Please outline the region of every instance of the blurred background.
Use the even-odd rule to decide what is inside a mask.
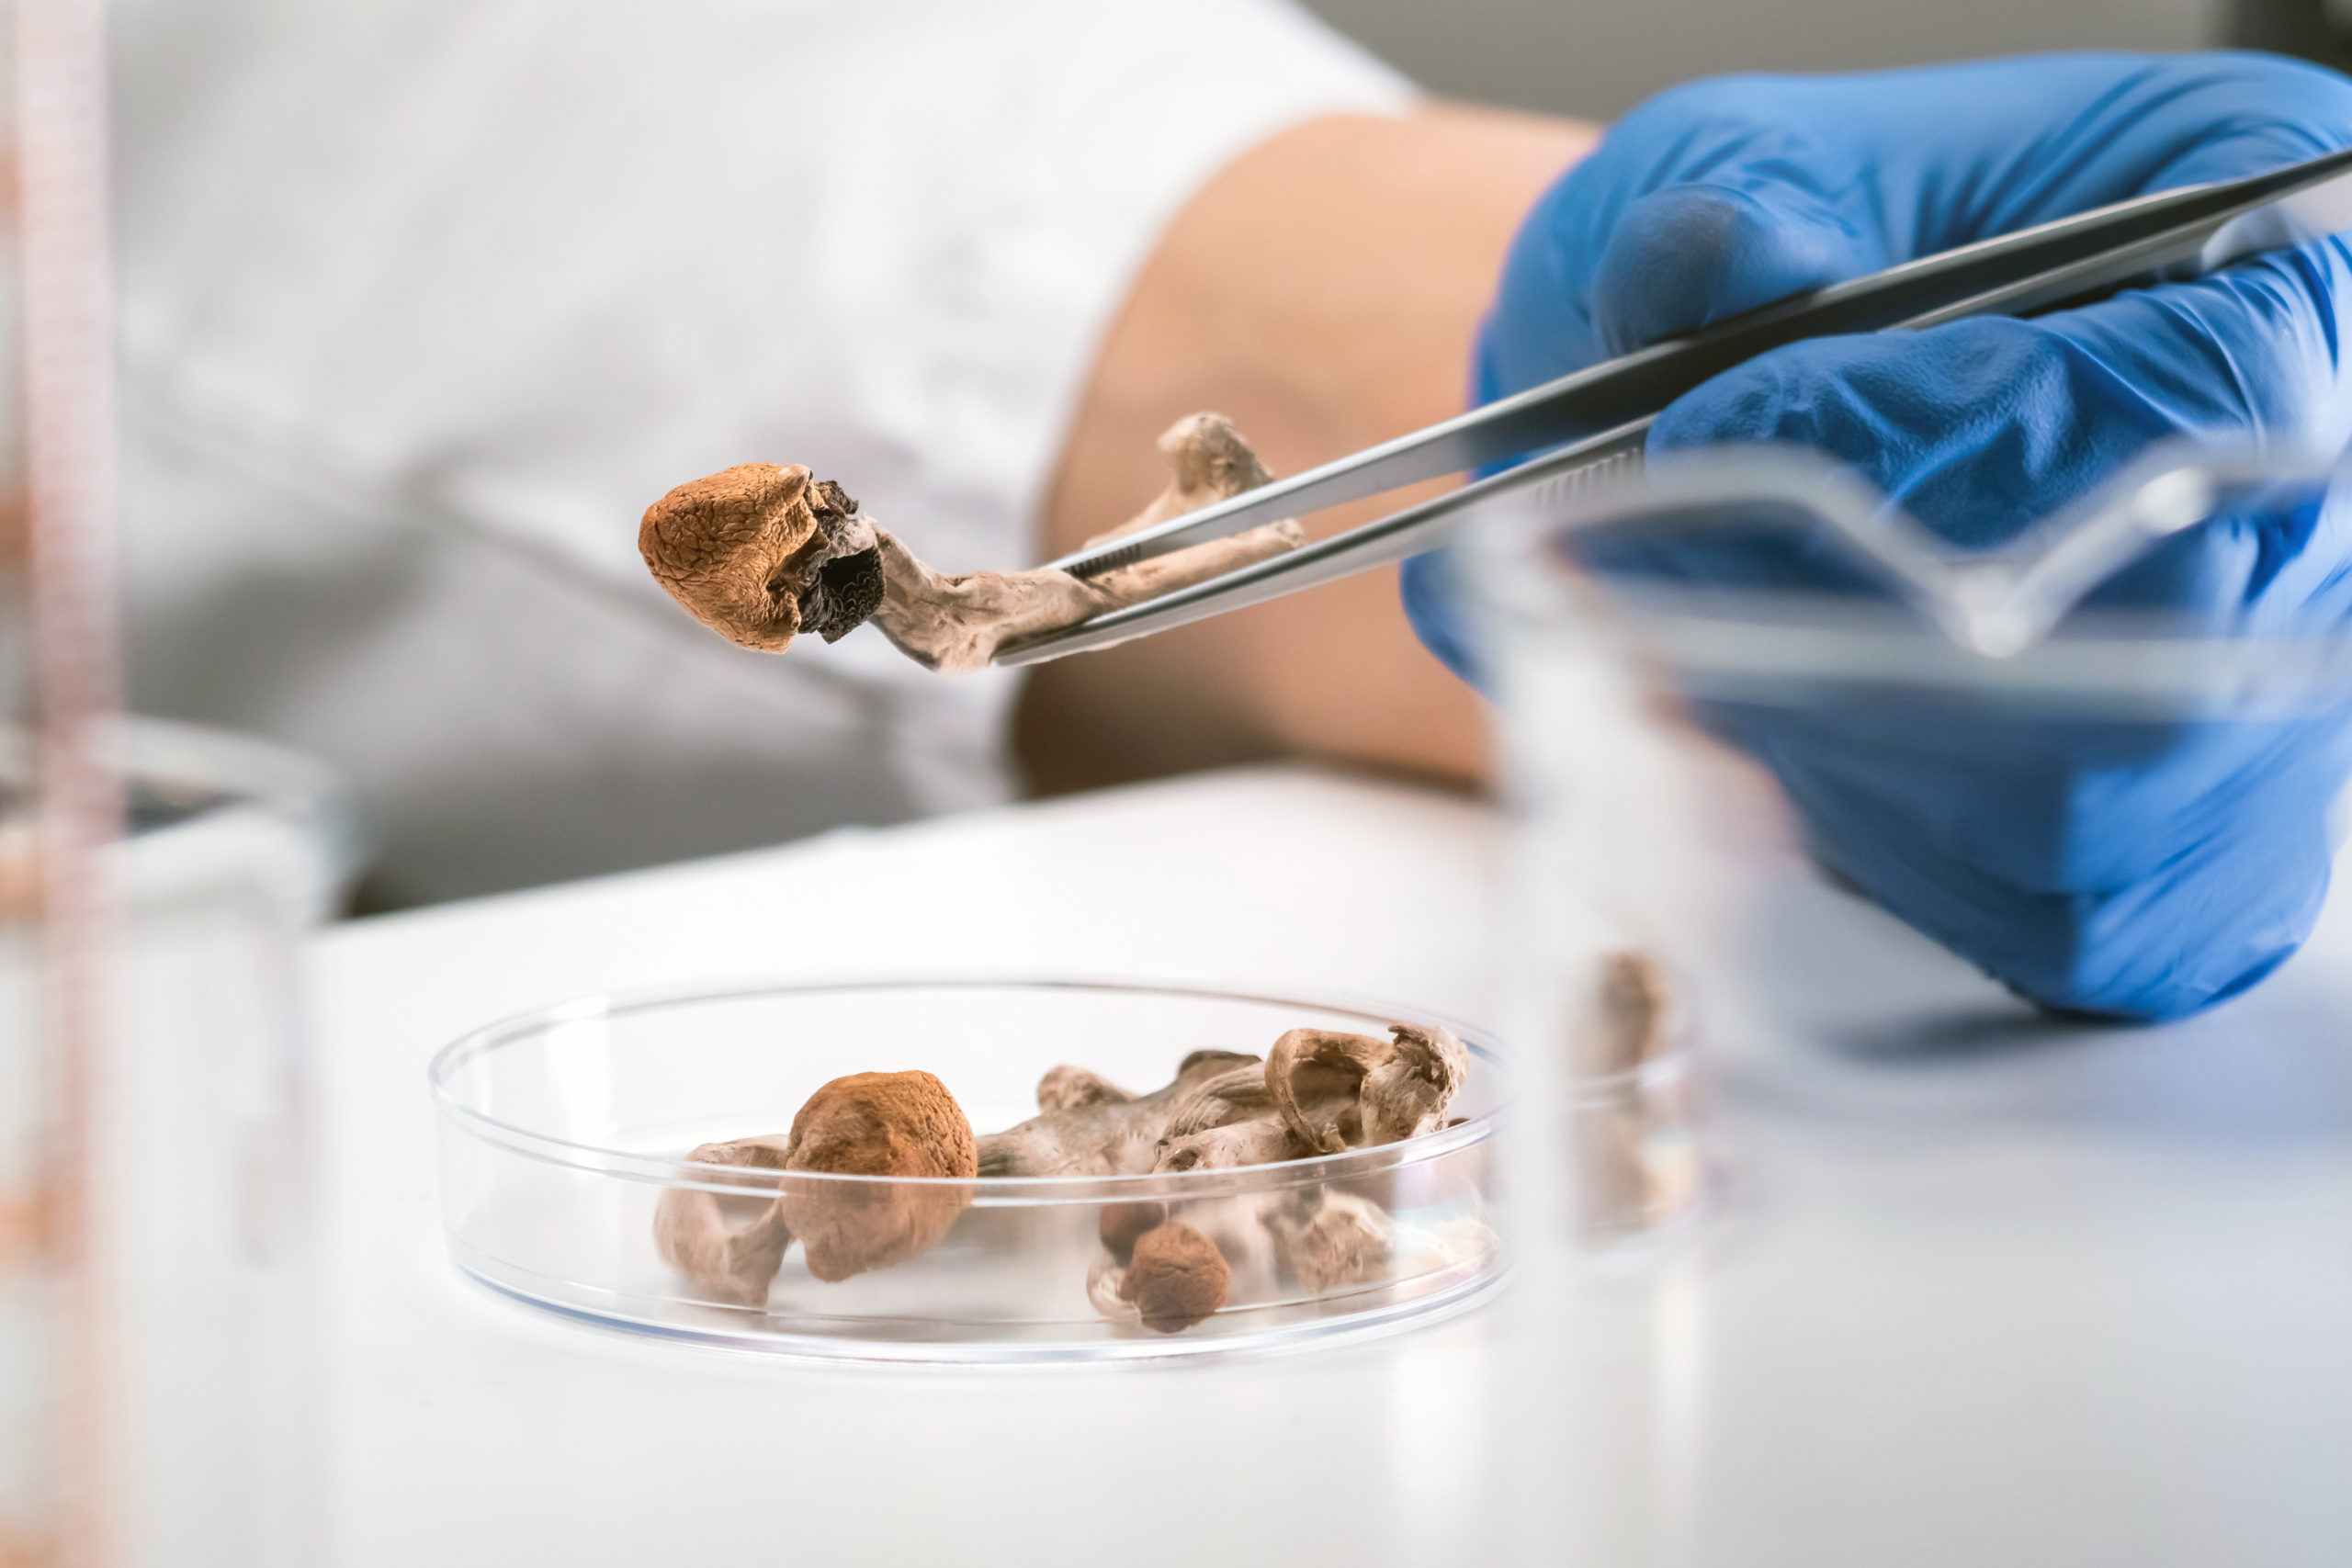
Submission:
[[[1481,776],[1475,704],[1413,644],[1386,587],[1329,615],[1393,652],[1376,705],[1334,701],[1323,678],[1373,668],[1330,637],[1300,634],[1261,670],[1233,626],[1163,640],[1164,668],[1134,649],[1035,675],[937,682],[871,636],[781,662],[748,659],[677,613],[636,558],[634,519],[671,483],[759,455],[855,478],[866,512],[918,536],[927,560],[950,572],[1023,559],[1067,488],[1071,515],[1125,517],[1162,480],[1148,442],[1177,411],[1226,408],[1280,472],[1442,417],[1459,406],[1461,350],[1535,179],[1477,223],[1457,212],[1487,172],[1531,167],[1544,183],[1573,155],[1517,119],[1427,187],[1386,186],[1297,298],[1279,295],[1292,253],[1204,243],[1197,254],[1237,258],[1208,320],[1317,322],[1332,276],[1411,270],[1419,300],[1468,279],[1430,372],[1434,402],[1337,415],[1338,387],[1419,387],[1394,367],[1261,385],[1241,351],[1186,319],[1135,362],[1153,368],[1095,398],[1088,369],[1177,201],[1282,124],[1405,103],[1403,85],[1288,8],[1298,3],[1436,96],[1602,122],[1671,85],[1729,71],[1863,69],[2067,48],[2164,51],[2245,42],[2343,63],[2348,0],[1318,0],[951,5],[708,0],[672,8],[538,0],[111,0],[128,705],[137,713],[263,737],[322,760],[354,782],[377,847],[356,908],[398,908],[1234,762],[1301,756],[1463,784]],[[832,245],[870,229],[854,262],[780,226],[682,247],[752,187],[838,204]],[[855,125],[774,95],[777,69],[817,43],[875,62]],[[1267,357],[1329,366],[1336,343],[1419,342],[1385,306],[1375,326]],[[1410,259],[1390,243],[1408,198],[1459,251]],[[1330,210],[1269,207],[1317,238],[1343,233],[1328,170],[1297,185]],[[991,97],[972,50],[1017,53],[1027,85]],[[724,68],[700,114],[666,113],[666,85]],[[1190,59],[1201,26],[1250,29],[1234,59]],[[1008,243],[989,201],[1044,224],[1034,241]],[[1073,419],[1086,406],[1133,412],[1135,428]],[[1207,355],[1190,381],[1168,343]],[[1348,727],[1363,711],[1388,726],[1373,739]],[[945,14],[956,35],[908,23]]]
[[[1827,70],[1896,65],[1997,53],[2064,49],[2174,50],[2239,40],[2247,26],[2266,27],[2267,48],[2285,47],[2275,35],[2301,22],[2322,39],[2329,9],[2352,23],[2352,6],[2335,0],[1977,0],[1973,4],[1886,4],[1877,0],[1305,0],[1311,9],[1439,94],[1587,118],[1613,116],[1668,85],[1692,76],[1748,70]]]

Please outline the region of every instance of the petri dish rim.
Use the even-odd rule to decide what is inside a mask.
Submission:
[[[1491,1032],[1419,1009],[1395,1007],[1372,998],[1327,993],[1279,993],[1176,979],[1014,974],[751,978],[594,993],[503,1018],[469,1032],[437,1050],[427,1067],[428,1085],[439,1113],[470,1135],[548,1164],[657,1185],[738,1195],[763,1183],[746,1180],[740,1168],[711,1166],[556,1137],[489,1116],[462,1102],[453,1082],[466,1066],[561,1024],[706,1004],[821,993],[967,990],[1065,990],[1232,1001],[1350,1015],[1370,1025],[1408,1020],[1437,1024],[1459,1035],[1495,1086],[1490,1107],[1458,1124],[1417,1138],[1300,1160],[1196,1172],[1081,1177],[910,1178],[795,1172],[795,1186],[873,1185],[965,1188],[978,1207],[993,1197],[1027,1204],[1098,1201],[1107,1197],[1204,1198],[1243,1190],[1262,1190],[1272,1171],[1305,1185],[1431,1161],[1488,1139],[1510,1108],[1515,1091],[1509,1053],[1482,1042]],[[692,1179],[695,1169],[715,1173],[710,1182]]]

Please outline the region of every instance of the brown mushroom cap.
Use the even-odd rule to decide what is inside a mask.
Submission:
[[[1134,1244],[1133,1254],[1119,1287],[1120,1298],[1136,1305],[1146,1327],[1163,1334],[1178,1333],[1205,1319],[1226,1303],[1230,1273],[1222,1253],[1205,1235],[1172,1219],[1143,1234]]]
[[[785,1172],[968,1179],[977,1175],[977,1146],[968,1121],[944,1084],[930,1072],[860,1073],[831,1081],[813,1094],[796,1115],[784,1161]],[[971,1199],[967,1186],[904,1183],[792,1183],[788,1177],[776,1202],[779,1214],[804,1244],[806,1267],[819,1280],[836,1281],[914,1258],[939,1241]]]
[[[646,511],[639,527],[639,551],[655,580],[696,618],[743,647],[779,653],[804,629],[835,641],[872,614],[883,595],[880,558],[871,527],[857,516],[857,504],[831,481],[815,480],[806,467],[746,464],[676,487]]]
[[[780,652],[799,629],[798,592],[827,547],[807,498],[813,476],[806,467],[745,463],[673,488],[643,513],[639,535],[639,552],[655,579],[695,617],[742,646]]]

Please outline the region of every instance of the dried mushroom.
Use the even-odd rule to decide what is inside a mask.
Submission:
[[[1226,1303],[1230,1281],[1229,1268],[1216,1244],[1201,1232],[1172,1219],[1142,1235],[1134,1244],[1132,1258],[1117,1285],[1117,1296],[1136,1308],[1144,1326],[1160,1334],[1174,1334],[1196,1325]]]
[[[1186,1055],[1171,1083],[1148,1095],[1136,1096],[1080,1069],[1062,1066],[1048,1071],[1038,1089],[1041,1114],[1011,1129],[978,1139],[978,1170],[983,1177],[1109,1176],[1144,1174],[1153,1169],[1157,1145],[1177,1104],[1192,1089],[1239,1067],[1254,1067],[1261,1058],[1237,1053],[1204,1049]]]
[[[1301,1156],[1295,1138],[1277,1116],[1252,1118],[1166,1140],[1160,1147],[1154,1169],[1166,1172],[1223,1169],[1277,1163]]]
[[[832,642],[870,617],[896,647],[929,669],[963,673],[985,667],[1001,646],[1197,583],[1297,547],[1306,537],[1295,523],[1285,520],[1081,580],[1057,568],[943,575],[923,565],[901,542],[866,519],[837,483],[817,479],[804,466],[741,465],[675,488],[647,510],[639,526],[639,550],[654,578],[695,617],[744,648],[781,652],[799,631],[813,631]],[[1178,422],[1158,443],[1172,469],[1172,482],[1143,513],[1090,545],[1156,524],[1266,482],[1269,476],[1238,432],[1220,415],[1203,413]]]
[[[1267,1082],[1283,1120],[1307,1152],[1338,1153],[1347,1148],[1396,1142],[1440,1128],[1445,1109],[1467,1076],[1468,1054],[1461,1041],[1443,1029],[1396,1024],[1389,1041],[1333,1031],[1305,1029],[1290,1031],[1276,1043],[1266,1065]]]
[[[781,651],[804,630],[833,642],[870,616],[883,596],[883,573],[876,533],[837,483],[818,480],[803,467],[748,463],[674,489],[646,513],[639,529],[640,553],[657,581],[696,618],[742,646],[763,651]]]
[[[666,1189],[657,1204],[654,1230],[660,1254],[707,1295],[729,1304],[763,1303],[790,1244],[798,1238],[809,1274],[827,1282],[905,1261],[937,1243],[970,1201],[969,1188],[956,1184],[976,1175],[975,1141],[965,1115],[941,1081],[926,1071],[856,1074],[826,1083],[798,1110],[789,1134],[703,1145],[688,1155],[690,1163],[776,1173],[739,1194],[686,1187]],[[795,1183],[791,1176],[801,1173],[933,1179],[941,1182]],[[709,1173],[686,1173],[708,1183]]]
[[[1376,1281],[1387,1276],[1396,1227],[1385,1210],[1363,1197],[1324,1189],[1309,1189],[1267,1205],[1261,1219],[1273,1240],[1276,1260],[1292,1280],[1316,1295]]]
[[[1627,949],[1603,956],[1599,991],[1600,1026],[1591,1032],[1587,1071],[1593,1077],[1607,1077],[1632,1071],[1666,1055],[1670,1043],[1673,998],[1663,969],[1650,954]]]
[[[1250,1065],[1204,1081],[1181,1099],[1172,1111],[1155,1153],[1153,1170],[1168,1172],[1225,1168],[1281,1162],[1303,1153],[1277,1111],[1263,1066],[1253,1058]]]
[[[664,1190],[657,1205],[654,1226],[657,1247],[662,1257],[707,1296],[728,1304],[754,1305],[763,1302],[791,1240],[791,1233],[775,1214],[773,1190],[749,1190],[740,1195],[673,1186]],[[785,1165],[786,1139],[763,1137],[699,1145],[687,1156],[691,1164],[781,1172]],[[684,1172],[691,1179],[713,1180],[707,1172]]]
[[[1174,1082],[1139,1097],[1073,1066],[1054,1067],[1038,1085],[1039,1117],[979,1140],[980,1173],[985,1176],[1105,1176],[1226,1168],[1272,1163],[1413,1136],[1442,1126],[1444,1110],[1467,1076],[1467,1048],[1443,1030],[1399,1024],[1388,1041],[1327,1031],[1295,1030],[1278,1041],[1272,1059],[1228,1052],[1197,1051],[1182,1060]]]
[[[1601,957],[1594,1018],[1579,1036],[1577,1148],[1581,1168],[1580,1216],[1588,1235],[1600,1239],[1635,1234],[1661,1225],[1691,1207],[1702,1194],[1702,1163],[1689,1130],[1696,1120],[1687,1079],[1645,1082],[1642,1069],[1669,1055],[1679,1025],[1672,989],[1664,968],[1649,953],[1627,949]]]
[[[977,1175],[976,1145],[967,1119],[940,1079],[926,1071],[856,1074],[833,1080],[818,1090],[796,1115],[783,1163],[787,1180],[775,1201],[777,1216],[803,1244],[806,1267],[820,1280],[834,1281],[904,1261],[928,1249],[944,1235],[971,1199],[968,1187],[942,1183],[791,1183],[791,1172],[967,1180]]]
[[[810,1275],[830,1281],[906,1260],[938,1242],[970,1200],[968,1179],[1010,1177],[1109,1178],[1263,1166],[1408,1138],[1448,1125],[1444,1112],[1467,1076],[1467,1048],[1442,1029],[1396,1024],[1388,1040],[1321,1030],[1289,1031],[1268,1057],[1209,1049],[1185,1055],[1170,1084],[1140,1096],[1074,1065],[1052,1067],[1037,1084],[1038,1116],[978,1140],[945,1087],[928,1073],[858,1074],[826,1084],[798,1111],[789,1135],[703,1145],[695,1161],[775,1173],[774,1183],[745,1193],[678,1190],[663,1194],[655,1226],[662,1255],[716,1300],[758,1304],[794,1238],[802,1241]],[[1105,1317],[1127,1331],[1175,1334],[1193,1326],[1227,1303],[1239,1280],[1251,1301],[1281,1287],[1321,1294],[1388,1279],[1400,1245],[1398,1225],[1371,1197],[1314,1182],[1279,1193],[1186,1188],[1181,1197],[1104,1201],[1096,1217],[1102,1248],[1086,1280],[1089,1298]],[[931,1183],[812,1183],[793,1177],[811,1173],[944,1179]]]

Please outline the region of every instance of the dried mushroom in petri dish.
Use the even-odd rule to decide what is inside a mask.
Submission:
[[[799,1109],[789,1134],[702,1145],[688,1156],[691,1165],[736,1167],[776,1173],[776,1180],[741,1197],[683,1186],[666,1189],[657,1203],[653,1231],[660,1254],[707,1294],[730,1305],[763,1303],[793,1240],[800,1241],[809,1274],[829,1283],[906,1261],[937,1244],[970,1201],[969,1188],[952,1183],[976,1176],[975,1143],[968,1121],[942,1081],[927,1071],[854,1074],[825,1084]],[[949,1182],[795,1183],[794,1174],[949,1179]]]
[[[826,1084],[800,1108],[789,1134],[702,1145],[694,1161],[774,1173],[774,1185],[747,1197],[682,1188],[662,1195],[655,1228],[662,1256],[717,1302],[760,1305],[796,1238],[813,1278],[831,1282],[915,1258],[940,1241],[971,1199],[965,1179],[1169,1176],[1283,1164],[1421,1135],[1447,1125],[1444,1112],[1468,1077],[1468,1048],[1443,1028],[1395,1023],[1388,1039],[1305,1028],[1285,1032],[1267,1057],[1212,1048],[1188,1053],[1167,1085],[1139,1095],[1075,1065],[1050,1068],[1035,1088],[1039,1115],[977,1140],[945,1085],[927,1072],[853,1075]],[[1277,1192],[1160,1198],[1148,1191],[1100,1204],[1094,1226],[1102,1249],[1088,1270],[1086,1295],[1115,1327],[1170,1335],[1194,1328],[1223,1309],[1245,1283],[1253,1303],[1284,1291],[1321,1295],[1380,1282],[1400,1246],[1397,1223],[1372,1198],[1312,1179]],[[794,1182],[800,1173],[950,1178],[933,1184]]]
[[[1172,1219],[1142,1235],[1134,1244],[1132,1257],[1116,1289],[1119,1299],[1134,1305],[1144,1326],[1160,1334],[1180,1333],[1205,1320],[1226,1303],[1231,1275],[1218,1247],[1200,1231]]]

